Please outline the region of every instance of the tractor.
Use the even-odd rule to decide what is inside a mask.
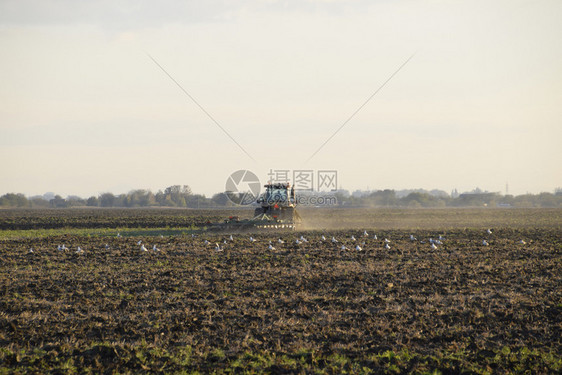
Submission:
[[[214,225],[208,229],[214,231],[250,231],[255,229],[260,230],[295,230],[297,225],[301,223],[301,218],[296,209],[296,197],[294,187],[291,187],[289,183],[269,183],[265,185],[265,192],[259,196],[256,202],[260,207],[255,208],[253,219],[240,220],[238,216],[233,216],[220,223]]]

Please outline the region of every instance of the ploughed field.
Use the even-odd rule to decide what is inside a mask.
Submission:
[[[0,230],[0,372],[32,373],[143,372],[189,373],[193,372],[356,373],[440,372],[445,373],[556,373],[562,371],[562,245],[561,210],[346,210],[304,211],[308,227],[323,225],[327,228],[296,232],[249,234],[211,234],[187,230],[225,212],[188,211],[174,210],[101,210],[24,211],[0,212],[0,226],[16,222],[21,226]],[[37,224],[25,228],[25,220],[49,223],[49,216],[69,224],[42,230]],[[153,216],[181,221],[185,224],[157,224]]]

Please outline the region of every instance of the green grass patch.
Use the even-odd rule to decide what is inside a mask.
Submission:
[[[4,230],[0,231],[0,240],[23,239],[29,238],[30,239],[42,238],[66,235],[92,237],[115,237],[119,234],[123,237],[154,236],[174,236],[190,234],[198,231],[197,227],[187,227],[185,228],[131,228],[101,229],[79,228],[40,229],[20,230]]]

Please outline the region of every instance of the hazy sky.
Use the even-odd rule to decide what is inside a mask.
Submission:
[[[239,168],[252,170],[265,181],[269,169],[338,170],[338,184],[347,190],[420,188],[467,191],[476,188],[504,192],[508,182],[510,193],[552,191],[562,183],[562,0],[458,1],[323,1],[319,0],[259,1],[138,1],[0,0],[0,194],[15,192],[33,195],[51,191],[64,195],[74,194],[86,197],[108,191],[122,193],[138,187],[155,190],[174,184],[189,184],[194,192],[208,195],[223,190],[228,175]],[[306,159],[415,52],[414,56],[311,161]],[[256,161],[249,158],[146,55],[151,54]]]

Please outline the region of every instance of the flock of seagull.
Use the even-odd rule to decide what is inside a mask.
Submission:
[[[340,241],[334,235],[329,240],[325,235],[321,235],[320,242],[325,243],[331,243],[342,251],[349,250],[363,251],[363,249],[367,244],[366,239],[379,240],[376,234],[371,235],[365,230],[360,237],[359,241],[353,234]],[[437,239],[431,238],[419,241],[422,244],[429,244],[429,247],[433,250],[437,250],[439,245],[443,245],[445,238],[443,235],[439,235]],[[214,249],[217,251],[223,251],[229,242],[235,240],[231,234],[228,239],[223,239],[222,246],[217,242],[214,243]],[[275,245],[277,246],[285,244],[285,240],[279,237],[275,244],[272,240],[268,240],[267,247],[268,250],[276,250]],[[293,243],[296,246],[309,243],[309,240],[302,235],[295,239]],[[387,238],[382,239],[382,247],[390,251],[391,248],[390,243],[392,242]],[[205,239],[203,242],[203,246],[207,247],[213,245],[209,240]],[[258,241],[257,239],[250,235],[247,242],[254,243]],[[408,239],[412,242],[418,241],[416,237],[412,234],[410,234]],[[485,238],[482,242],[482,246],[489,246],[489,244]],[[488,236],[492,234],[492,229],[487,229],[486,233]],[[525,240],[520,240],[518,244],[526,244]],[[192,237],[197,237],[193,233]]]
[[[367,244],[366,240],[370,239],[375,240],[379,240],[376,234],[371,235],[365,230],[360,237],[360,241],[353,234],[349,237],[340,241],[333,235],[329,241],[325,235],[321,235],[320,240],[321,243],[331,243],[337,248],[343,251],[355,249],[357,251],[362,251]],[[438,245],[442,245],[446,238],[440,234],[437,239],[430,238],[418,242],[422,244],[428,244],[432,250],[438,249]],[[214,243],[214,250],[218,252],[224,251],[226,245],[234,241],[233,235],[228,235],[230,236],[222,241],[222,245],[217,242]],[[294,240],[294,245],[298,247],[299,245],[309,243],[309,240],[302,235]],[[142,253],[150,252],[141,239],[136,243]],[[382,239],[383,248],[390,250],[390,245],[391,241],[387,238]],[[273,241],[269,240],[267,244],[267,249],[271,251],[276,250]],[[68,251],[69,249],[64,244],[56,246],[58,251]],[[75,254],[81,255],[86,252],[78,245]],[[280,246],[285,244],[285,240],[279,237],[275,243]],[[203,242],[204,247],[212,246],[212,244],[207,238]],[[408,238],[412,242],[418,241],[416,237],[411,233]],[[248,240],[250,244],[257,242],[256,238],[249,236]],[[152,245],[152,252],[160,252],[160,249],[156,245]],[[481,243],[484,246],[489,246],[489,242],[484,238]],[[486,233],[488,237],[493,233],[491,229],[487,229]],[[28,251],[29,255],[35,252],[31,247]],[[521,239],[518,243],[522,245],[527,243]],[[118,232],[116,237],[121,238],[121,234]],[[192,239],[198,236],[192,233]],[[104,248],[109,249],[109,245],[106,244]],[[161,234],[160,238],[164,238]]]

